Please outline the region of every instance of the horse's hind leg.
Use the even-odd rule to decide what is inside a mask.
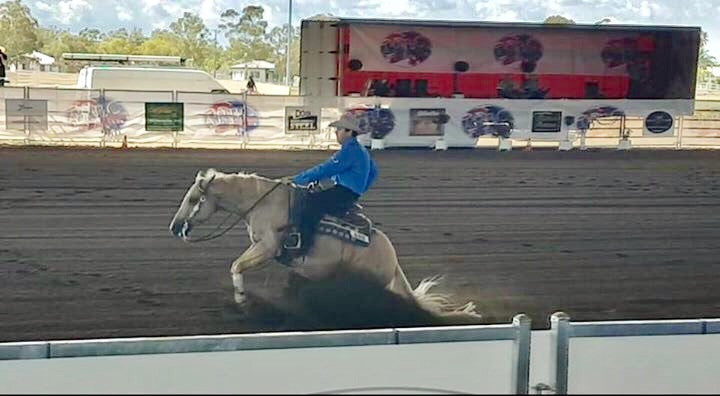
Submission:
[[[359,269],[367,269],[373,272],[374,277],[383,281],[385,289],[407,299],[414,299],[413,295],[412,288],[407,279],[399,264],[397,254],[389,238],[381,230],[376,230],[375,236],[371,245],[367,250],[363,250],[365,254],[360,254],[352,261],[352,265]]]

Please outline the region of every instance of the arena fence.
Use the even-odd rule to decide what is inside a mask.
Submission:
[[[720,387],[720,378],[716,374],[720,368],[720,319],[582,322],[572,322],[567,314],[559,312],[550,317],[551,331],[531,331],[531,320],[524,314],[516,315],[510,325],[467,326],[196,336],[0,343],[0,384],[10,393],[41,392],[48,389],[56,393],[99,390],[103,393],[150,391],[157,389],[167,392],[193,390],[212,392],[220,390],[239,392],[348,393],[367,391],[439,393],[504,393],[508,394],[551,393],[715,393]],[[98,369],[96,385],[87,385],[91,368]],[[190,370],[187,378],[177,375],[185,365]]]
[[[392,147],[476,147],[505,148],[535,146],[575,148],[616,147],[632,142],[632,147],[693,148],[720,148],[720,101],[695,101],[695,115],[676,117],[667,132],[649,135],[643,118],[609,116],[592,120],[589,130],[581,130],[564,124],[558,133],[530,133],[530,108],[538,104],[494,101],[492,105],[482,106],[487,101],[466,99],[416,98],[319,98],[296,96],[274,96],[189,93],[177,91],[154,91],[88,90],[57,88],[4,87],[0,92],[0,144],[23,145],[67,145],[111,147],[132,146],[140,147],[211,148],[325,149],[335,147],[334,135],[327,125],[346,111],[360,116],[369,133],[361,136],[364,143],[375,148]],[[468,114],[497,117],[502,105],[516,113],[509,136],[499,131],[495,122],[483,122],[494,125],[469,127]],[[579,102],[551,101],[547,105],[573,110],[588,105]],[[445,123],[434,122],[442,113],[448,116]],[[627,102],[601,104],[607,108]],[[154,105],[151,114],[146,113],[149,105]],[[625,106],[638,106],[637,102]]]

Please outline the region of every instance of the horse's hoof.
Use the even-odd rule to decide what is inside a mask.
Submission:
[[[247,297],[246,299],[245,293],[235,293],[234,295],[235,303],[241,306],[245,306],[247,302]]]
[[[230,320],[245,320],[248,314],[248,310],[243,306],[237,304],[233,302],[228,302],[223,306],[222,312],[223,318]]]

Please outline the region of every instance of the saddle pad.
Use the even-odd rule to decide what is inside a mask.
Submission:
[[[323,234],[335,237],[339,239],[361,246],[368,247],[371,241],[372,229],[372,222],[362,213],[351,211],[348,215],[343,218],[328,215],[323,218],[319,224],[317,232]]]

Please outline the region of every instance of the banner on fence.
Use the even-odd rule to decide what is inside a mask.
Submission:
[[[409,109],[410,125],[409,136],[444,136],[444,125],[447,123],[448,119],[445,108],[434,108],[416,109]]]
[[[441,136],[449,147],[475,147],[480,138],[508,138],[516,140],[568,141],[570,131],[585,131],[599,127],[607,129],[610,124],[618,126],[613,136],[620,136],[620,123],[614,122],[623,117],[639,117],[645,120],[645,136],[669,137],[674,135],[673,121],[676,116],[692,113],[692,104],[682,100],[652,101],[620,100],[527,100],[523,101],[498,99],[484,100],[457,98],[422,98],[344,97],[341,106],[345,112],[359,117],[366,130],[360,139],[366,145],[371,138],[384,139],[385,147],[432,147]]]
[[[669,113],[665,111],[656,111],[649,114],[644,121],[644,136],[672,136],[674,131],[674,117]]]
[[[183,131],[184,120],[183,103],[145,103],[145,129],[148,131]]]
[[[29,130],[38,131],[46,131],[48,128],[48,105],[47,100],[11,99],[5,99],[5,109],[6,127],[8,130],[23,131]]]
[[[318,119],[319,121],[319,109],[315,109],[307,107],[289,106],[285,108],[286,126],[286,133],[291,134],[300,133],[317,132],[319,128]]]
[[[488,141],[502,137],[518,140],[566,141],[572,132],[586,131],[589,137],[615,138],[620,136],[620,117],[628,117],[627,127],[647,138],[675,137],[679,128],[676,117],[693,113],[695,103],[682,100],[507,100],[500,99],[351,97],[334,98],[319,109],[323,98],[295,96],[251,96],[222,94],[155,92],[34,88],[29,90],[29,97],[23,100],[23,91],[7,88],[0,99],[0,138],[7,140],[27,140],[37,142],[119,142],[126,136],[130,142],[169,145],[185,144],[195,147],[205,144],[310,147],[326,146],[334,143],[333,135],[323,132],[329,123],[345,112],[358,117],[364,132],[360,137],[362,144],[370,145],[370,138],[383,139],[386,147],[433,147],[438,139],[443,139],[448,147],[476,147],[480,138]],[[683,124],[689,136],[716,137],[715,120],[702,118]],[[703,106],[698,112],[706,114]]]
[[[534,111],[532,114],[532,133],[557,133],[562,131],[562,112],[558,111]]]

